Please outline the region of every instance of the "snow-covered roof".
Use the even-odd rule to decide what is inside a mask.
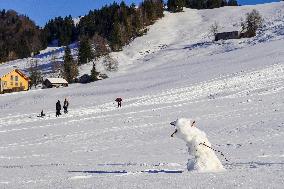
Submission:
[[[46,81],[47,79],[50,83],[55,84],[60,84],[58,83],[63,84],[68,84],[68,83],[65,79],[61,78],[46,78]]]
[[[239,33],[241,31],[235,30],[230,30],[232,31],[226,30],[222,31],[218,31],[217,34],[222,33],[229,33],[238,32]]]
[[[3,67],[1,68],[0,66],[0,77],[1,77],[13,71],[13,70],[17,70],[18,72],[19,73],[23,75],[25,77],[27,77],[24,72],[18,69],[10,67]]]
[[[1,77],[9,73],[15,69],[11,68],[8,68],[4,67],[6,68],[0,68],[0,77]]]

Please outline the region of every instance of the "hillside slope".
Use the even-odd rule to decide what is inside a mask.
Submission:
[[[235,7],[226,7],[218,9],[197,11],[188,9],[184,13],[168,14],[155,25],[151,26],[147,35],[136,39],[122,51],[111,55],[119,61],[119,72],[109,73],[111,78],[86,85],[74,84],[67,88],[40,90],[0,95],[0,188],[238,188],[282,188],[284,183],[284,152],[283,148],[284,126],[284,46],[283,29],[284,3],[273,3],[264,5]],[[213,146],[224,153],[229,163],[217,154],[227,171],[220,173],[207,173],[187,172],[186,167],[188,155],[184,141],[169,137],[173,130],[169,123],[178,117],[189,117],[195,119],[199,128],[207,133],[209,139]],[[238,29],[240,17],[255,7],[266,19],[265,26],[256,38],[224,41],[213,43],[208,34],[208,28],[217,18],[225,30]],[[70,102],[70,113],[55,118],[55,104],[58,99],[63,101],[66,96]],[[123,98],[122,108],[115,108],[114,99],[119,96]],[[36,117],[43,108],[47,115],[44,119]]]
[[[276,40],[283,39],[284,30],[283,19],[284,3],[272,3],[262,5],[238,7],[225,7],[217,9],[207,10],[199,10],[185,9],[185,11],[181,13],[167,13],[164,19],[161,20],[151,27],[147,35],[141,38],[136,38],[129,46],[125,47],[123,53],[114,53],[113,56],[118,58],[122,64],[121,69],[123,70],[133,66],[132,64],[143,62],[156,63],[157,61],[152,61],[151,57],[164,57],[164,59],[157,62],[160,63],[170,63],[177,60],[185,62],[190,62],[193,57],[205,55],[217,54],[257,44],[258,43]],[[217,22],[219,26],[219,31],[226,31],[241,30],[241,19],[245,19],[245,15],[254,9],[258,10],[264,19],[264,28],[259,32],[257,37],[250,39],[233,40],[217,42],[212,42],[213,36],[210,35],[210,26],[215,22]],[[172,55],[179,55],[177,57]],[[173,57],[170,59],[167,57]]]

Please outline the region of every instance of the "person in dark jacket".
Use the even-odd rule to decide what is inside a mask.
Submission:
[[[60,114],[61,116],[61,111],[60,113],[61,109],[61,105],[59,99],[56,104],[56,116],[57,118]]]
[[[68,109],[69,103],[65,97],[63,108],[64,110],[65,115],[66,114],[68,113]]]
[[[118,103],[118,107],[121,107],[122,98],[118,97],[118,99],[117,97],[115,101]]]

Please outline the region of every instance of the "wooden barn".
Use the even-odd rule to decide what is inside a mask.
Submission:
[[[215,41],[222,40],[235,39],[239,39],[240,37],[239,31],[230,31],[232,32],[228,32],[216,33],[215,36]]]
[[[48,78],[44,80],[43,83],[43,88],[52,88],[56,87],[54,88],[63,87],[68,87],[68,83],[65,79],[61,78]]]
[[[18,69],[5,69],[0,68],[0,93],[15,92],[21,91],[25,91],[29,90],[29,88],[30,80],[28,76],[20,70]]]

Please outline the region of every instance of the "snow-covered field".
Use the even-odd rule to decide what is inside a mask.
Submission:
[[[111,74],[109,79],[85,85],[75,84],[66,88],[38,90],[0,95],[0,188],[216,188],[283,188],[284,184],[284,30],[284,3],[272,3],[258,6],[229,7],[200,11],[187,9],[182,13],[174,14],[166,13],[166,16],[151,27],[147,35],[136,39],[121,52],[111,54],[119,60],[119,71]],[[228,161],[216,153],[227,171],[218,173],[210,173],[188,172],[186,168],[188,153],[184,142],[170,137],[174,130],[170,123],[180,117],[195,118],[197,127],[205,132],[213,147],[223,152]],[[239,19],[255,7],[266,20],[264,27],[254,39],[231,40],[213,43],[208,34],[210,25],[217,20],[224,30],[239,29]],[[55,116],[55,103],[59,98],[62,102],[66,96],[70,102],[70,113],[57,118]],[[123,98],[122,108],[115,108],[114,99],[119,96]],[[47,115],[44,119],[36,117],[43,108]],[[18,67],[21,61],[15,61]]]

